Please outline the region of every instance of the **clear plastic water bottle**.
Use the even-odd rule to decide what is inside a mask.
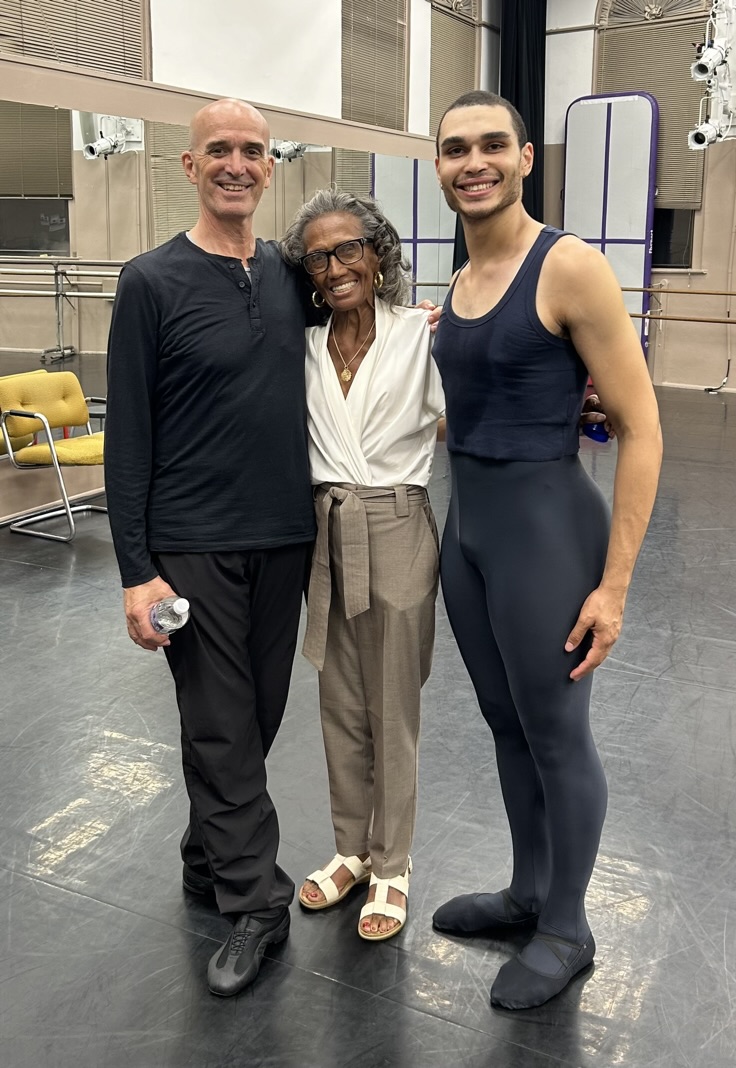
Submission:
[[[182,597],[170,596],[159,601],[152,606],[150,613],[151,624],[156,632],[168,634],[181,628],[189,620],[190,610],[190,605],[188,600]]]

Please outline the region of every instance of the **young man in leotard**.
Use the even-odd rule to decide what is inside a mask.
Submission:
[[[588,724],[592,675],[619,635],[629,583],[653,505],[661,459],[661,437],[656,403],[642,351],[606,258],[580,240],[532,220],[521,204],[522,183],[534,160],[522,119],[506,100],[480,91],[460,97],[443,116],[437,138],[437,173],[448,204],[462,219],[470,259],[455,279],[440,322],[434,353],[443,378],[453,487],[442,552],[442,582],[449,618],[495,743],[500,781],[513,843],[513,872],[509,887],[495,894],[465,894],[443,905],[434,916],[436,929],[456,934],[532,929],[531,941],[498,974],[491,990],[491,1004],[517,1010],[540,1005],[559,992],[594,959],[595,945],[583,906],[606,810],[607,784]],[[578,422],[589,373],[619,436],[612,519],[599,492],[578,461]]]

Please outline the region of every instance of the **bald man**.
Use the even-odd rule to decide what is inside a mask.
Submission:
[[[214,995],[234,995],[255,979],[265,947],[287,937],[294,883],[276,862],[279,839],[277,816],[266,787],[265,759],[283,717],[295,648],[303,585],[314,536],[314,516],[307,454],[304,361],[305,312],[296,275],[283,262],[276,244],[253,237],[253,216],[272,176],[268,125],[257,109],[237,100],[219,100],[201,109],[192,120],[190,147],[182,156],[185,175],[198,191],[199,217],[193,229],[130,261],[121,272],[109,338],[106,443],[106,490],[113,540],[121,574],[128,631],[133,641],[147,651],[163,647],[175,682],[180,718],[184,777],[191,804],[190,825],[181,843],[185,888],[200,894],[213,888],[220,911],[233,921],[233,932],[208,965],[208,985]],[[191,619],[169,638],[152,629],[149,612],[154,603],[175,593],[191,602]]]

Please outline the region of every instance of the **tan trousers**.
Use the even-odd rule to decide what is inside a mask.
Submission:
[[[434,608],[438,585],[438,543],[436,526],[425,490],[418,487],[370,488],[344,485],[315,488],[318,530],[309,590],[307,631],[303,652],[319,669],[320,712],[328,769],[332,815],[337,851],[344,856],[369,852],[378,878],[392,878],[406,869],[416,816],[420,691],[430,672],[435,626]]]

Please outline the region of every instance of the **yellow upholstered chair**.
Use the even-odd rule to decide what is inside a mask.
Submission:
[[[61,371],[41,374],[34,372],[0,378],[0,430],[10,462],[19,470],[54,467],[58,481],[62,507],[45,508],[10,524],[11,531],[67,542],[71,541],[75,534],[74,514],[96,511],[107,512],[106,507],[88,503],[70,504],[62,472],[62,466],[102,465],[104,432],[92,434],[87,405],[78,379],[71,371]],[[67,534],[57,534],[37,529],[36,523],[63,516],[67,518],[69,530]],[[52,430],[65,427],[84,427],[86,434],[54,440]],[[38,444],[15,445],[16,440],[31,434],[37,438]]]
[[[33,442],[34,438],[34,434],[26,434],[21,437],[11,439],[12,443],[14,449],[19,449]],[[3,437],[0,434],[0,457],[7,456],[7,451]],[[23,372],[26,373],[43,374],[47,373],[46,368],[39,368],[32,372]],[[17,375],[13,375],[8,377],[17,377]]]

